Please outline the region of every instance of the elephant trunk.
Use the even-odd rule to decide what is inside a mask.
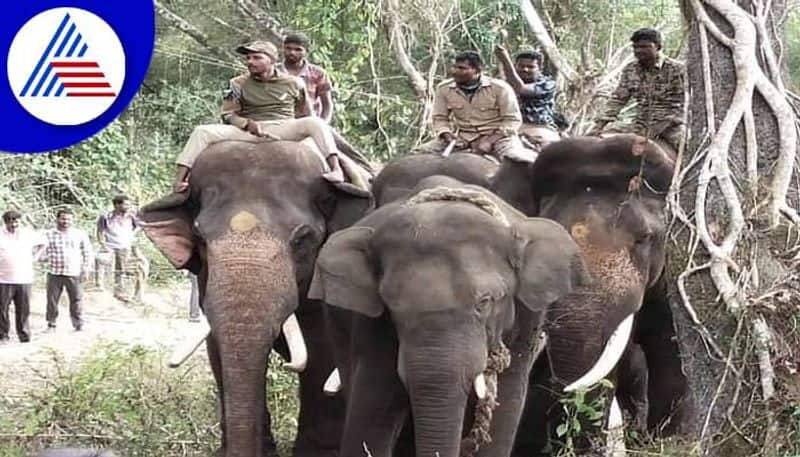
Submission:
[[[413,416],[417,456],[434,457],[458,457],[460,453],[461,441],[468,398],[475,388],[476,379],[485,364],[485,353],[474,361],[472,357],[460,361],[464,356],[453,353],[452,347],[466,347],[462,341],[456,346],[454,341],[447,344],[417,346],[413,352],[401,349],[399,358],[400,374],[408,390]]]
[[[212,332],[218,345],[222,377],[226,452],[225,457],[254,457],[262,455],[266,428],[263,413],[265,406],[265,374],[267,357],[280,331],[281,325],[297,306],[297,290],[289,254],[284,244],[261,232],[252,231],[245,234],[233,233],[208,244],[208,285],[204,303]]]

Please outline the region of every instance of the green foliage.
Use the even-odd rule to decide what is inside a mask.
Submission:
[[[208,456],[219,446],[219,434],[216,389],[204,357],[195,357],[178,370],[167,369],[159,353],[137,347],[111,345],[94,347],[91,356],[74,369],[64,369],[63,361],[53,359],[59,373],[42,389],[29,392],[24,400],[17,402],[6,400],[0,401],[0,436],[0,457],[16,457],[38,448],[75,446],[112,448],[127,456]],[[284,371],[270,369],[268,387],[275,437],[285,444],[293,438],[296,428],[296,376]]]
[[[556,427],[556,434],[561,443],[557,457],[572,457],[576,455],[575,442],[578,438],[586,435],[587,430],[592,428],[599,430],[602,424],[608,402],[608,393],[613,388],[613,384],[607,380],[604,380],[587,390],[582,389],[559,399],[563,412],[563,422]]]

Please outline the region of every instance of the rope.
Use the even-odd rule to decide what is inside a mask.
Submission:
[[[498,347],[490,351],[487,362],[487,366],[483,373],[486,381],[487,391],[485,398],[477,401],[475,408],[475,416],[472,427],[466,437],[462,439],[460,457],[474,457],[482,445],[491,443],[490,428],[494,410],[498,405],[497,399],[498,387],[498,375],[510,366],[511,358],[510,352],[501,341]]]
[[[498,205],[485,193],[479,190],[467,188],[452,188],[441,186],[435,188],[423,190],[412,197],[404,204],[408,207],[427,202],[442,201],[459,201],[472,204],[496,219],[504,226],[510,226],[508,219]]]

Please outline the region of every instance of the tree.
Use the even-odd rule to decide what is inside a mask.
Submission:
[[[797,183],[791,183],[796,161],[798,119],[783,82],[782,28],[786,9],[786,1],[733,0],[685,0],[682,6],[690,28],[688,55],[688,135],[669,197],[673,222],[668,250],[675,285],[671,302],[689,390],[681,427],[684,434],[696,441],[696,451],[705,455],[775,455],[788,450],[790,430],[781,430],[781,423],[791,423],[774,381],[789,378],[797,368],[799,340],[791,321],[797,318],[800,289],[795,275],[797,264]]]

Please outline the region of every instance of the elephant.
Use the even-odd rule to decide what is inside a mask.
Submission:
[[[498,164],[481,156],[470,153],[454,153],[446,157],[430,154],[418,154],[402,156],[389,162],[374,179],[372,188],[375,198],[376,206],[380,207],[392,201],[404,198],[410,195],[421,179],[435,175],[448,176],[466,184],[475,184],[489,189],[491,176],[498,170]]]
[[[294,456],[334,456],[339,446],[344,412],[343,400],[326,396],[319,389],[333,366],[333,356],[325,335],[321,302],[305,299],[319,247],[330,234],[358,220],[374,205],[370,194],[345,183],[334,185],[322,179],[323,166],[313,153],[300,143],[280,141],[257,143],[223,141],[204,149],[190,175],[190,192],[175,193],[143,207],[139,214],[145,233],[176,268],[187,269],[198,275],[201,304],[210,327],[206,344],[220,399],[222,439],[219,454],[228,457],[250,457],[275,454],[275,444],[270,432],[270,417],[265,404],[265,377],[268,355],[273,346],[284,355],[291,351],[291,367],[299,371],[309,361],[300,377],[300,406],[297,438],[294,445]]]
[[[523,404],[539,330],[551,303],[589,282],[578,248],[564,228],[549,220],[526,217],[485,188],[461,184],[449,177],[433,176],[420,183],[412,196],[381,206],[354,225],[331,236],[319,252],[309,296],[327,303],[335,346],[347,353],[337,358],[338,373],[347,399],[347,413],[339,457],[376,456],[407,455],[407,450],[393,454],[397,439],[408,417],[412,417],[416,456],[459,457],[464,429],[472,425],[470,411],[487,399],[493,382],[483,371],[493,369],[508,348],[510,366],[498,375],[496,395],[500,405],[491,421],[491,442],[480,449],[481,456],[508,456]]]
[[[43,450],[33,455],[33,457],[117,457],[117,454],[110,450],[82,448],[52,448]]]
[[[623,395],[622,403],[640,417],[645,407],[648,427],[661,430],[672,419],[672,425],[677,422],[686,388],[667,297],[665,242],[666,238],[665,197],[674,172],[675,163],[672,156],[645,139],[634,135],[619,135],[602,139],[582,137],[563,140],[545,147],[531,168],[528,179],[517,184],[531,194],[532,214],[556,221],[568,230],[580,248],[593,279],[592,284],[558,301],[549,308],[545,328],[548,338],[545,354],[532,371],[530,392],[516,442],[514,455],[531,456],[541,451],[542,417],[553,404],[546,391],[570,391],[588,387],[617,370],[618,393]]]

